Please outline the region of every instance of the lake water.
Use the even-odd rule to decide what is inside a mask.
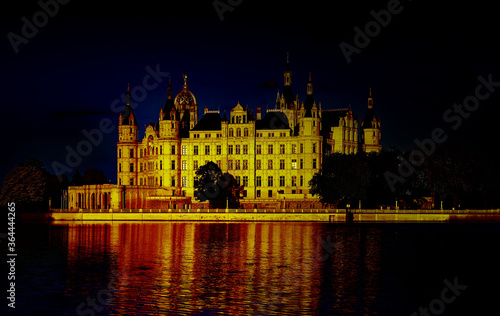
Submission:
[[[16,228],[17,241],[16,290],[16,315],[500,315],[500,225],[478,224],[361,224],[295,223],[220,223],[200,222],[95,223],[71,223],[19,224]],[[12,312],[4,298],[2,315]]]

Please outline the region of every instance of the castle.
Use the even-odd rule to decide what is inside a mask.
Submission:
[[[170,78],[167,88],[167,99],[164,106],[160,109],[158,122],[149,124],[141,140],[138,123],[131,105],[131,94],[127,88],[125,109],[119,117],[117,152],[117,184],[87,185],[69,187],[69,208],[106,209],[160,209],[205,208],[209,206],[194,199],[196,169],[210,161],[215,162],[223,171],[233,175],[237,183],[243,186],[242,206],[246,208],[298,208],[319,207],[319,199],[309,194],[308,183],[316,172],[320,171],[323,157],[331,153],[355,154],[359,151],[370,152],[381,152],[381,138],[380,121],[374,116],[373,101],[370,88],[367,113],[364,120],[359,124],[357,116],[350,108],[323,110],[321,104],[316,102],[313,95],[313,83],[309,74],[305,100],[301,102],[293,93],[290,66],[287,59],[282,93],[278,93],[274,109],[270,109],[263,115],[261,106],[257,107],[255,115],[248,107],[237,104],[231,110],[229,116],[204,108],[202,117],[198,121],[198,105],[195,95],[188,89],[187,76],[183,75],[184,83],[181,91],[174,97]]]

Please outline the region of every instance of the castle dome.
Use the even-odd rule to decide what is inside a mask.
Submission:
[[[197,102],[195,97],[192,92],[191,93],[188,89],[187,80],[187,75],[183,75],[184,79],[184,81],[183,90],[178,93],[175,98],[174,101],[175,106],[178,111],[182,111],[191,108],[191,106],[197,106]]]

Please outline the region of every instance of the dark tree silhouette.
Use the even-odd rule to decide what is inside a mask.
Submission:
[[[196,173],[198,180],[195,184],[195,197],[202,202],[209,201],[211,208],[226,208],[226,200],[229,208],[240,208],[240,203],[239,199],[243,189],[243,187],[237,185],[233,176],[227,173],[223,174],[220,168],[213,162],[211,161],[206,164],[199,167]]]
[[[33,158],[31,158],[17,166],[6,176],[0,195],[0,205],[4,207],[11,202],[15,202],[17,210],[23,211],[38,212],[48,210],[47,196],[48,198],[48,173],[41,162]]]
[[[86,185],[99,184],[103,184],[107,183],[107,178],[102,170],[94,168],[90,168],[85,171],[85,172],[83,176],[83,183]]]
[[[323,203],[331,205],[335,207],[339,205],[339,203],[344,204],[366,199],[370,176],[370,171],[367,164],[363,160],[361,156],[357,155],[336,154],[327,155],[323,161],[321,172],[315,174],[309,182],[310,189],[310,193],[314,195],[318,195]]]

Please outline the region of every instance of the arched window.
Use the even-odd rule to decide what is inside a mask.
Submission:
[[[244,131],[244,136],[247,137],[248,137],[248,128],[245,128]]]
[[[241,129],[239,128],[237,128],[236,133],[236,137],[241,137]]]
[[[233,130],[231,127],[229,130],[229,137],[233,137]]]

